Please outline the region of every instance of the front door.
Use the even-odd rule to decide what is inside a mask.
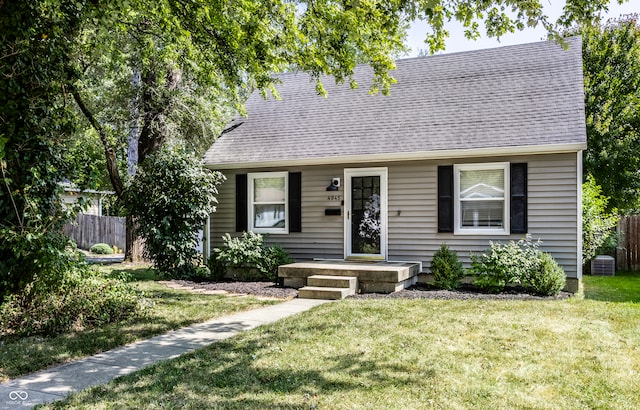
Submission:
[[[367,169],[345,169],[345,259],[386,259],[387,233],[387,168],[369,168]]]

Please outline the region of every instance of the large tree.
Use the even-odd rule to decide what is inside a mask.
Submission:
[[[630,212],[640,209],[640,27],[637,15],[630,15],[602,25],[589,26],[582,29],[585,84],[586,116],[588,145],[584,158],[584,175],[593,175],[603,194],[610,198],[608,206],[626,212]]]

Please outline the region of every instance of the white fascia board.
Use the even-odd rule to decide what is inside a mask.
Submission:
[[[452,150],[371,154],[344,156],[321,157],[287,160],[257,161],[217,164],[205,163],[204,167],[212,169],[236,169],[302,166],[383,162],[393,162],[417,160],[427,160],[493,157],[505,156],[571,153],[579,152],[586,149],[586,143],[569,143],[565,144],[557,144],[522,146],[498,147]]]

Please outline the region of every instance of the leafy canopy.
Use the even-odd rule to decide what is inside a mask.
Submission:
[[[592,175],[601,187],[603,195],[609,197],[608,210],[617,208],[623,212],[629,212],[640,209],[640,27],[637,14],[604,25],[590,26],[582,29],[585,84],[586,117],[588,144],[584,160],[585,175]]]

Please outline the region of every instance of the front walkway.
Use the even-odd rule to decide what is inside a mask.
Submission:
[[[279,304],[243,312],[197,324],[118,348],[93,356],[5,382],[0,384],[0,409],[18,409],[31,408],[39,404],[59,400],[72,392],[107,383],[117,377],[128,374],[157,362],[174,358],[186,353],[206,346],[217,341],[229,338],[241,332],[291,316],[327,302],[326,300],[295,299]]]

